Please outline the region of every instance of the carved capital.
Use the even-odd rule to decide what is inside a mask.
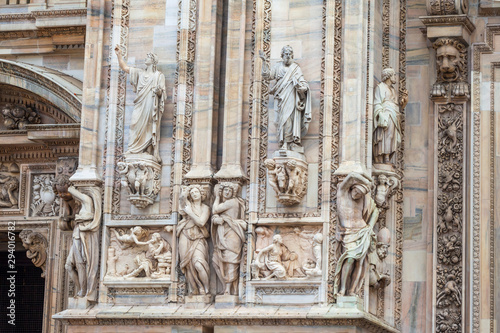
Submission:
[[[268,171],[268,182],[272,189],[276,192],[278,202],[279,202],[286,206],[291,206],[299,203],[305,195],[307,191],[308,169],[308,165],[304,158],[291,157],[288,156],[284,157],[275,157],[272,159],[267,159],[264,163]]]
[[[21,238],[23,245],[26,250],[26,255],[33,263],[37,267],[41,268],[42,272],[41,277],[45,278],[48,241],[42,234],[38,232],[34,232],[31,230],[25,229],[20,232],[19,237]]]
[[[145,208],[153,203],[161,188],[161,165],[150,158],[143,158],[132,155],[127,157],[126,162],[119,162],[117,167],[121,176],[121,183],[127,190],[129,195],[128,198],[132,204],[138,208]],[[145,155],[146,157],[150,157],[150,155]]]

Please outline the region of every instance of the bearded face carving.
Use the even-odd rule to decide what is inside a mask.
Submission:
[[[439,38],[434,44],[433,46],[436,51],[437,80],[431,91],[431,97],[454,97],[463,96],[468,98],[470,96],[468,83],[467,82],[467,50],[465,45],[457,39],[449,38]]]

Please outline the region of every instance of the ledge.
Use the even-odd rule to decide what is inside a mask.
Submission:
[[[213,304],[202,309],[188,309],[183,305],[172,305],[163,306],[112,306],[98,305],[92,308],[83,310],[71,309],[55,314],[53,318],[69,325],[103,326],[120,325],[182,325],[205,326],[250,325],[271,326],[281,325],[286,326],[354,326],[366,329],[371,332],[384,332],[397,333],[401,332],[372,315],[354,308],[339,308],[335,305],[302,307],[282,306],[262,306],[256,307],[238,306],[233,309],[216,309]]]

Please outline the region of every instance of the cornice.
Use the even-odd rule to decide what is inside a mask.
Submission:
[[[39,17],[56,17],[79,16],[87,16],[87,9],[85,8],[83,9],[56,10],[40,11],[33,11],[29,13],[20,13],[4,14],[0,15],[0,21],[14,21],[35,20]]]
[[[421,16],[420,19],[424,23],[426,27],[435,26],[461,25],[465,27],[469,33],[469,34],[473,32],[475,28],[474,24],[470,20],[467,15],[441,15],[439,16],[435,15],[433,16]]]

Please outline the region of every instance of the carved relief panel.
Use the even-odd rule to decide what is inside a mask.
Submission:
[[[50,217],[59,215],[60,203],[56,192],[54,189],[54,185],[55,175],[51,173],[52,174],[36,174],[32,176],[31,192],[30,215],[31,216]]]
[[[9,209],[19,209],[19,205],[20,173],[19,167],[16,163],[12,163],[8,164],[0,163],[0,210]]]

